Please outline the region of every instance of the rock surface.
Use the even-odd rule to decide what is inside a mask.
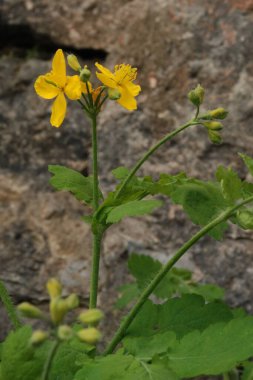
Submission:
[[[184,170],[191,176],[211,178],[218,163],[230,164],[245,178],[245,170],[237,154],[238,150],[252,155],[253,85],[252,41],[253,21],[253,0],[247,0],[196,0],[154,0],[115,0],[93,1],[70,0],[66,2],[42,0],[3,0],[0,6],[1,17],[0,98],[0,124],[1,134],[0,157],[1,164],[0,215],[0,276],[5,282],[16,302],[29,299],[38,304],[46,302],[45,283],[49,276],[59,276],[67,290],[81,292],[83,304],[87,302],[88,293],[91,240],[89,229],[81,220],[84,210],[69,194],[55,194],[48,184],[47,164],[60,164],[68,166],[87,174],[90,170],[90,135],[89,126],[76,104],[70,104],[68,118],[59,130],[49,127],[50,103],[37,98],[33,89],[33,82],[38,75],[48,71],[52,54],[59,47],[75,52],[84,63],[93,64],[94,60],[99,60],[111,67],[116,63],[127,62],[138,67],[142,92],[138,99],[139,110],[130,114],[116,104],[108,103],[100,117],[99,126],[99,151],[103,163],[100,167],[101,181],[106,190],[112,189],[113,177],[109,172],[118,165],[132,166],[146,148],[191,116],[193,111],[186,97],[187,91],[200,82],[206,89],[206,110],[222,104],[231,111],[223,134],[225,143],[219,147],[211,145],[203,129],[192,128],[165,146],[144,165],[140,172],[156,176],[161,172],[175,173]],[[180,208],[167,204],[165,208],[145,218],[125,221],[108,232],[104,242],[100,305],[109,309],[116,297],[116,288],[127,278],[126,261],[130,251],[147,252],[165,261],[196,229],[184,216]],[[203,239],[181,263],[195,271],[197,277],[205,281],[215,282],[225,287],[228,300],[234,305],[242,305],[252,311],[253,290],[252,281],[252,234],[231,228],[222,244],[207,238]],[[6,334],[8,321],[1,310],[1,336]]]

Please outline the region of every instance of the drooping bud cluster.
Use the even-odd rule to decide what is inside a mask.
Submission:
[[[62,285],[57,279],[53,278],[47,282],[46,286],[50,299],[49,308],[50,318],[37,307],[27,302],[20,303],[17,308],[22,315],[27,318],[42,319],[51,323],[54,327],[52,334],[42,330],[35,330],[30,339],[31,345],[37,346],[41,344],[46,340],[51,337],[58,339],[60,341],[66,341],[76,337],[81,341],[94,346],[101,338],[101,333],[96,327],[103,317],[103,312],[96,308],[83,311],[78,315],[78,321],[82,324],[86,326],[78,331],[76,331],[70,326],[62,323],[67,313],[72,310],[77,308],[79,305],[79,301],[78,296],[74,293],[64,298],[62,296]]]

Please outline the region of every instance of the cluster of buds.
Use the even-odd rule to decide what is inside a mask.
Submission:
[[[196,120],[200,122],[208,131],[208,135],[211,142],[215,144],[220,144],[222,140],[220,133],[223,127],[222,123],[218,120],[222,120],[227,117],[228,113],[224,108],[220,107],[216,108],[217,109],[209,110],[206,114],[198,116],[199,106],[203,103],[204,99],[205,92],[204,88],[199,84],[197,87],[189,92],[188,95],[189,100],[193,103],[196,108],[197,106],[197,115]]]
[[[90,70],[88,68],[86,64],[83,68],[82,68],[77,58],[74,54],[70,54],[67,56],[67,60],[70,67],[75,71],[79,72],[79,74],[81,81],[86,83],[87,82],[89,81],[91,74]]]
[[[74,331],[72,327],[65,324],[63,324],[66,314],[79,306],[79,301],[78,296],[74,293],[64,299],[62,296],[62,287],[60,282],[56,279],[52,278],[47,283],[47,290],[50,298],[49,309],[49,317],[39,308],[27,302],[24,302],[18,305],[18,309],[23,317],[48,321],[53,327],[51,334],[43,330],[37,330],[33,332],[30,342],[33,345],[38,345],[42,343],[52,335],[61,341],[69,340],[75,336],[83,342],[93,345],[97,343],[101,338],[101,334],[96,327],[103,317],[103,313],[98,309],[92,309],[81,312],[78,317],[78,321],[85,325],[89,325],[85,328],[81,328],[78,332]]]

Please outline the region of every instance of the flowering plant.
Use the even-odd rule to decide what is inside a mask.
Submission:
[[[136,83],[137,69],[125,64],[116,65],[113,72],[98,63],[96,75],[101,84],[97,87],[90,81],[91,73],[87,66],[82,67],[73,53],[67,56],[68,65],[78,74],[71,76],[66,75],[66,64],[63,52],[60,48],[55,54],[50,72],[38,77],[35,83],[36,94],[45,99],[54,99],[50,122],[53,127],[61,127],[66,114],[66,98],[77,101],[90,121],[92,130],[92,176],[84,176],[72,169],[57,165],[49,165],[49,170],[52,175],[50,182],[55,189],[69,191],[75,198],[89,206],[90,214],[84,216],[83,221],[90,224],[93,242],[89,310],[83,311],[77,316],[77,323],[70,325],[65,322],[65,317],[79,307],[78,297],[75,293],[63,299],[60,281],[54,279],[48,280],[47,287],[50,299],[49,316],[35,306],[26,302],[19,305],[18,310],[23,316],[43,321],[49,325],[48,329],[32,331],[28,326],[21,326],[20,319],[2,282],[0,285],[0,293],[14,327],[1,348],[0,380],[74,380],[113,379],[134,380],[147,378],[151,380],[182,379],[202,375],[223,375],[225,379],[239,378],[239,369],[244,368],[243,380],[252,379],[253,337],[253,318],[240,309],[232,309],[223,301],[224,291],[215,285],[195,283],[189,270],[175,268],[175,264],[198,241],[207,234],[220,241],[230,222],[243,229],[253,229],[253,183],[241,179],[233,169],[219,166],[212,182],[188,177],[184,172],[176,175],[161,174],[159,179],[137,176],[138,171],[145,161],[165,143],[192,126],[204,126],[211,142],[215,144],[221,143],[222,120],[228,115],[223,107],[201,113],[200,109],[204,99],[205,90],[199,85],[188,93],[188,98],[195,108],[195,115],[183,125],[170,132],[148,150],[131,169],[122,167],[112,170],[118,185],[105,197],[99,185],[97,143],[97,118],[105,103],[110,99],[131,112],[137,108],[136,99],[142,88]],[[116,305],[120,309],[133,304],[109,342],[103,343],[100,324],[103,314],[97,306],[101,246],[105,232],[124,218],[150,213],[162,204],[161,199],[153,199],[158,195],[169,197],[176,204],[180,204],[188,216],[200,229],[163,265],[158,261],[144,255],[132,254],[129,259],[129,269],[134,278],[133,282],[123,287]],[[245,154],[239,154],[252,176],[253,174],[253,159]]]

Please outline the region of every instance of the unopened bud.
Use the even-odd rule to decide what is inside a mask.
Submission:
[[[92,328],[83,329],[78,331],[77,334],[78,338],[82,341],[92,345],[96,344],[101,338],[101,334],[96,328],[90,327]]]
[[[220,133],[217,131],[212,130],[208,130],[208,135],[211,142],[215,144],[221,144],[222,140]]]
[[[119,90],[115,88],[116,89],[108,88],[108,96],[110,100],[117,100],[121,98],[121,94]]]
[[[220,107],[218,108],[217,108],[213,110],[208,111],[208,114],[212,117],[210,118],[216,119],[220,119],[222,120],[226,118],[228,114],[228,110],[227,112],[224,108]]]
[[[217,131],[222,130],[223,126],[222,123],[215,121],[212,121],[208,122],[204,122],[203,125],[210,130],[215,131]]]
[[[198,86],[194,89],[189,92],[188,95],[189,100],[197,107],[198,107],[203,103],[205,91],[203,87],[202,86],[198,84]]]
[[[49,336],[48,333],[42,330],[35,330],[32,335],[30,339],[30,343],[35,346],[39,345],[45,341],[48,337]]]
[[[23,302],[17,306],[17,309],[21,312],[24,317],[30,318],[39,319],[43,317],[43,314],[41,310],[37,307],[27,302]]]
[[[245,230],[249,229],[253,229],[253,211],[249,210],[244,210],[242,211],[238,211],[236,215],[236,217],[237,221],[241,228],[245,229]]]
[[[104,315],[102,311],[98,309],[94,308],[81,313],[78,318],[80,322],[84,323],[85,324],[96,324],[102,319]]]
[[[79,299],[77,295],[73,293],[74,294],[72,294],[65,299],[66,304],[67,302],[68,308],[70,310],[77,308],[79,305]]]
[[[68,55],[67,56],[67,60],[70,67],[75,71],[81,71],[81,65],[80,65],[78,60],[76,56],[74,54],[70,54]]]
[[[60,340],[69,340],[71,339],[73,335],[73,331],[71,327],[67,325],[63,325],[59,326],[59,327],[57,331],[57,335]]]
[[[53,278],[47,282],[47,289],[51,299],[57,298],[57,297],[61,296],[62,291],[62,287],[60,282],[57,279]]]
[[[86,65],[80,72],[80,78],[82,82],[86,82],[90,79],[91,73],[89,69],[88,69]]]
[[[50,303],[50,314],[52,322],[57,325],[62,322],[62,321],[69,309],[66,300],[54,298]]]

